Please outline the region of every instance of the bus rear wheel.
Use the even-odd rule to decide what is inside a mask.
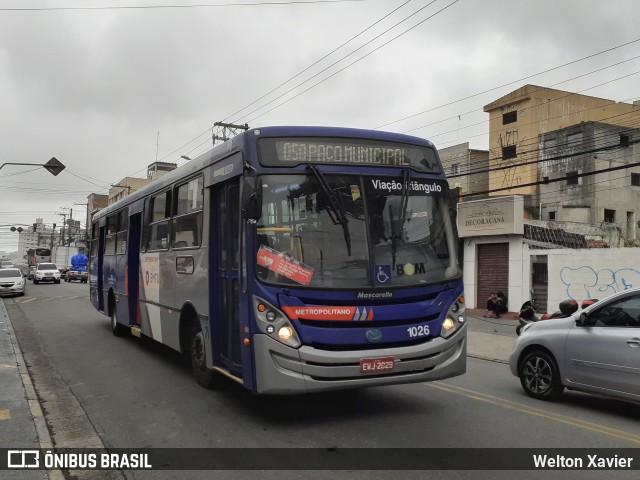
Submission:
[[[190,339],[190,351],[192,371],[198,384],[207,389],[214,389],[220,387],[221,375],[206,367],[206,352],[204,336],[198,320],[193,320],[192,325]]]

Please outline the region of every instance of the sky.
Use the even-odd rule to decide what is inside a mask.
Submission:
[[[640,2],[633,0],[317,0],[0,0],[0,163],[27,163],[32,165],[5,165],[0,171],[0,251],[17,251],[18,237],[9,227],[29,227],[40,217],[49,227],[71,214],[84,222],[88,194],[104,194],[126,176],[145,177],[147,166],[155,161],[182,163],[211,148],[215,122],[246,124],[251,128],[272,125],[324,125],[386,130],[427,138],[440,148],[468,142],[471,148],[488,149],[488,117],[482,107],[527,83],[630,103],[640,98]],[[55,177],[39,166],[55,156],[67,168]]]

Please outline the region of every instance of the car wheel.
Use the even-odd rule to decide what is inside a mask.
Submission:
[[[34,284],[38,284],[40,282],[34,278],[33,281]]]
[[[111,309],[111,327],[113,335],[117,337],[121,337],[126,335],[130,330],[126,326],[122,324],[117,322],[117,310],[114,304]]]
[[[56,284],[60,284],[61,282],[61,280],[56,280],[55,282]]]
[[[221,382],[222,376],[216,372],[206,367],[206,352],[204,336],[201,329],[200,324],[198,320],[194,320],[192,323],[190,347],[192,371],[198,384],[205,388],[210,389],[218,388]]]
[[[537,350],[529,353],[520,362],[518,371],[521,384],[526,394],[534,398],[542,400],[555,400],[559,398],[564,389],[556,362],[552,355],[545,351],[541,350]]]

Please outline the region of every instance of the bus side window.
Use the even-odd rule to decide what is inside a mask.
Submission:
[[[148,219],[150,223],[145,226],[145,244],[146,250],[167,250],[169,245],[170,224],[171,208],[170,210],[171,191],[167,190],[151,198],[149,205]]]
[[[173,237],[172,242],[173,248],[179,248],[198,247],[201,243],[204,197],[203,177],[199,176],[177,187],[175,191],[175,198],[173,222]]]
[[[118,213],[108,216],[107,218],[106,227],[106,235],[105,248],[104,255],[112,255],[116,253],[116,243],[118,224]]]

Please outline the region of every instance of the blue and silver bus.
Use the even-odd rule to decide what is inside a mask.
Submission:
[[[91,227],[90,270],[90,297],[94,307],[109,317],[114,335],[147,336],[184,354],[191,364],[197,382],[207,388],[219,387],[225,376],[258,394],[289,394],[436,380],[463,374],[466,369],[466,318],[453,205],[439,157],[432,143],[420,138],[395,133],[331,127],[266,127],[245,131],[95,214]]]

